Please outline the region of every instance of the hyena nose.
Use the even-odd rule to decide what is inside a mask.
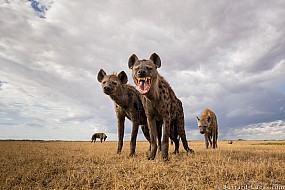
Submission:
[[[109,92],[111,89],[109,86],[104,86],[104,91]]]
[[[139,76],[144,76],[146,73],[146,71],[142,69],[139,69],[141,70],[137,70],[139,71],[137,72]]]
[[[200,131],[201,134],[204,134],[204,131]]]

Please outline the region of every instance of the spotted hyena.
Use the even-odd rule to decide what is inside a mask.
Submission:
[[[206,108],[202,113],[201,118],[199,118],[197,117],[198,128],[200,129],[200,133],[203,134],[204,134],[206,147],[208,149],[210,143],[211,148],[213,148],[214,149],[218,147],[217,145],[218,133],[218,128],[217,119],[215,113],[208,108]]]
[[[94,142],[95,143],[96,142],[96,138],[99,138],[102,144],[103,139],[105,141],[107,137],[105,133],[94,133],[91,138],[91,143]]]
[[[150,130],[151,148],[151,152],[148,159],[155,159],[157,149],[157,145],[156,138],[157,140],[156,120],[163,120],[163,130],[162,151],[161,151],[163,159],[168,160],[169,141],[169,137],[173,136],[174,143],[179,145],[178,134],[182,141],[184,148],[187,152],[195,152],[188,147],[188,143],[186,137],[184,126],[184,115],[183,110],[182,103],[176,96],[174,92],[166,80],[161,76],[159,74],[157,70],[161,65],[161,60],[159,56],[155,53],[153,53],[148,60],[139,60],[135,54],[130,57],[128,63],[129,68],[132,69],[132,76],[134,81],[138,88],[138,90],[142,95],[142,101],[145,111],[147,118],[148,125]]]
[[[123,146],[124,128],[125,117],[132,121],[132,129],[130,147],[130,156],[133,156],[135,153],[136,141],[139,125],[141,125],[142,130],[146,139],[150,142],[149,130],[147,124],[147,120],[143,106],[141,100],[141,96],[135,88],[135,87],[127,84],[128,79],[126,74],[123,70],[118,74],[107,75],[103,69],[101,69],[97,76],[98,81],[101,83],[103,91],[107,96],[108,94],[113,101],[114,101],[114,105],[116,113],[118,125],[118,144],[117,153],[120,154]],[[161,134],[162,122],[156,121],[157,125],[157,129],[159,134],[158,141],[161,142]]]

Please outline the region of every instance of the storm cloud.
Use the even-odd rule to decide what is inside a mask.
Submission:
[[[154,51],[161,57],[162,65],[159,71],[171,85],[177,96],[183,103],[187,136],[188,140],[204,138],[197,132],[196,119],[207,106],[217,113],[220,134],[219,139],[284,139],[285,103],[285,16],[285,1],[268,1],[264,0],[240,1],[174,1],[90,1],[84,0],[76,2],[64,1],[40,1],[49,6],[44,16],[40,16],[33,8],[30,1],[0,1],[0,139],[44,139],[89,140],[93,132],[105,132],[112,141],[117,139],[117,125],[112,101],[102,91],[96,76],[102,67],[107,73],[125,71],[129,77],[129,83],[133,84],[130,71],[127,66],[128,58],[134,53],[141,59],[147,59]],[[127,122],[125,133],[128,141],[131,125]],[[139,139],[145,139],[140,135]]]

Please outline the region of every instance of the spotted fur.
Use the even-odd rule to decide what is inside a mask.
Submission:
[[[202,113],[201,118],[199,118],[197,117],[198,128],[199,128],[201,134],[204,134],[205,139],[205,143],[207,150],[210,142],[210,147],[214,149],[218,147],[217,145],[218,133],[218,128],[217,119],[215,113],[208,108],[206,108]]]
[[[173,140],[176,146],[175,148],[178,153],[179,144],[178,135],[179,135],[182,141],[184,148],[187,152],[195,152],[189,148],[188,143],[186,137],[184,126],[184,114],[183,110],[182,103],[176,96],[174,92],[166,80],[159,74],[157,70],[161,65],[161,61],[159,56],[155,53],[151,55],[149,60],[139,60],[135,54],[130,57],[128,63],[129,68],[132,69],[132,76],[135,83],[138,87],[138,91],[142,94],[142,101],[145,111],[147,118],[148,125],[150,129],[151,148],[151,152],[148,159],[154,159],[156,155],[157,147],[156,139],[157,139],[156,123],[154,122],[157,120],[163,120],[163,130],[162,151],[161,151],[163,159],[168,160],[169,141],[169,137]]]
[[[107,95],[113,100],[117,118],[118,126],[118,144],[117,153],[120,154],[122,150],[123,145],[124,129],[125,117],[132,121],[132,129],[130,147],[130,156],[133,156],[135,154],[136,142],[137,135],[139,126],[140,125],[146,139],[150,142],[149,130],[147,126],[147,120],[143,106],[141,100],[141,96],[135,88],[135,87],[127,84],[128,79],[126,73],[123,71],[118,74],[107,75],[103,69],[101,69],[98,74],[97,79],[101,84],[103,92]],[[157,129],[160,134],[158,137],[158,141],[160,142],[161,134],[161,128],[162,122],[157,121]]]

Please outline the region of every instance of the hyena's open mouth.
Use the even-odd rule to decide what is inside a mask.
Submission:
[[[138,87],[138,91],[142,94],[146,94],[150,89],[151,85],[151,77],[139,77],[141,78],[136,78],[136,83]]]

